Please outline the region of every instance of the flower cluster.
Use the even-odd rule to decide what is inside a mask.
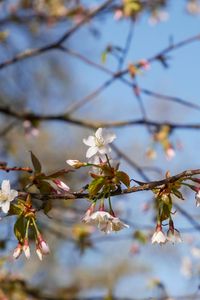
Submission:
[[[67,163],[74,168],[78,168],[86,166],[92,166],[94,171],[94,172],[90,174],[93,179],[88,188],[89,193],[92,203],[82,219],[83,222],[89,225],[97,226],[100,230],[106,233],[115,232],[120,230],[124,228],[128,228],[129,226],[121,221],[118,217],[115,216],[112,206],[110,196],[111,192],[115,190],[119,187],[121,183],[125,184],[128,187],[130,183],[130,180],[127,174],[123,172],[118,170],[118,165],[115,167],[111,165],[114,165],[113,161],[110,156],[111,150],[110,144],[115,140],[116,136],[114,133],[105,130],[105,129],[100,128],[95,132],[94,136],[90,135],[87,139],[83,138],[83,143],[89,147],[86,153],[86,158],[89,159],[88,163],[82,162],[75,160],[67,160]],[[105,198],[108,198],[109,208],[109,212],[104,209],[104,204]],[[95,208],[97,201],[100,201],[100,205],[99,210],[95,211]]]
[[[78,230],[76,234],[77,238],[77,243],[84,249],[92,244],[89,237],[95,226],[102,232],[107,234],[129,228],[129,225],[125,223],[116,216],[112,204],[111,197],[116,194],[121,194],[123,184],[129,192],[131,179],[130,181],[129,175],[119,169],[119,163],[115,163],[111,157],[112,147],[111,143],[115,140],[116,135],[100,127],[93,135],[83,139],[83,143],[89,147],[86,152],[86,162],[72,159],[66,160],[67,164],[76,169],[84,167],[89,167],[91,180],[84,188],[87,197],[91,204],[85,213],[82,219],[83,227],[92,228],[92,231],[84,230]],[[37,157],[31,151],[31,157],[33,168],[29,181],[24,192],[19,194],[16,190],[11,189],[9,180],[3,180],[0,191],[0,207],[4,213],[9,213],[17,216],[14,228],[14,233],[19,243],[13,253],[13,258],[18,258],[23,253],[28,260],[31,255],[29,238],[35,236],[35,250],[40,260],[42,260],[44,255],[49,254],[49,246],[43,238],[37,226],[37,209],[32,201],[32,191],[28,191],[30,187],[34,187],[39,191],[38,196],[49,195],[54,197],[63,198],[67,197],[74,199],[75,193],[72,193],[68,185],[58,178],[71,170],[67,169],[63,169],[48,175],[43,172],[41,164]],[[178,243],[182,241],[180,233],[175,227],[172,219],[173,215],[173,197],[175,196],[183,201],[184,199],[180,189],[184,185],[195,191],[196,207],[200,206],[200,179],[193,176],[194,175],[176,178],[176,176],[171,177],[169,170],[166,174],[166,182],[162,180],[160,185],[156,185],[151,189],[155,196],[154,206],[156,211],[157,219],[157,225],[154,233],[152,237],[152,243],[164,244],[168,242],[174,243]],[[154,138],[166,147],[170,145],[168,138],[170,130],[167,126],[160,128]],[[46,215],[51,209],[51,201],[44,201],[41,208]],[[167,232],[163,232],[163,224],[168,220],[168,228]],[[173,157],[173,149],[169,147],[164,149],[169,152],[168,155]],[[183,182],[190,180],[198,184],[198,186]],[[146,67],[146,61],[141,61],[141,67]],[[139,185],[144,183],[135,180]],[[15,199],[18,200],[11,204]]]
[[[19,258],[23,251],[25,256],[28,259],[30,259],[31,254],[30,249],[28,238],[25,238],[22,244],[20,241],[15,249],[14,248],[13,256],[15,259]],[[41,261],[43,259],[43,255],[46,255],[50,253],[49,247],[45,240],[43,239],[41,235],[40,234],[37,238],[36,243],[36,253]]]
[[[169,228],[167,232],[167,236],[164,232],[161,224],[157,224],[156,229],[152,237],[152,243],[164,244],[168,242],[174,243],[178,243],[182,242],[181,236],[179,231],[178,230],[174,228],[174,225],[172,220],[170,220],[169,224]]]
[[[95,210],[95,203],[91,205],[86,212],[82,220],[85,224],[96,226],[100,229],[99,230],[104,232],[108,234],[108,233],[115,232],[119,231],[125,228],[129,228],[129,225],[128,225],[123,222],[117,217],[115,215],[113,211],[108,212],[103,209],[105,208],[101,207],[100,208],[100,209],[96,211]]]

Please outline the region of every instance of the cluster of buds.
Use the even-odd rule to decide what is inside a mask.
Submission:
[[[48,255],[50,252],[49,247],[45,240],[42,237],[40,233],[37,237],[36,244],[36,252],[40,260],[44,259],[43,258],[43,255]]]
[[[20,241],[15,249],[14,248],[13,256],[15,259],[19,258],[19,257],[22,253],[23,251],[25,256],[28,260],[30,257],[30,250],[29,243],[27,238],[25,238],[22,244]]]
[[[169,228],[168,229],[167,234],[165,234],[160,223],[157,224],[156,229],[152,237],[152,243],[164,244],[168,242],[174,243],[178,243],[182,242],[181,236],[179,231],[176,228],[175,230],[173,222],[170,218],[169,224]]]
[[[99,206],[99,210],[95,211],[95,203],[93,203],[87,210],[82,220],[83,223],[94,226],[97,226],[99,230],[104,232],[108,234],[112,232],[116,232],[121,230],[125,228],[129,228],[129,225],[128,225],[123,222],[117,217],[115,215],[112,209],[109,213],[107,210],[106,212],[103,205]]]
[[[30,249],[28,238],[24,238],[23,242],[19,242],[16,248],[14,249],[13,256],[15,259],[19,258],[23,251],[25,256],[28,259],[30,259],[31,254]],[[40,260],[42,260],[43,256],[49,254],[50,250],[49,251],[49,247],[45,240],[43,239],[41,235],[38,235],[36,241],[36,252]]]

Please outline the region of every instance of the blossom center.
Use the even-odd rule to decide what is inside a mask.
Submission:
[[[99,138],[95,137],[95,143],[98,148],[99,146],[99,148],[104,146],[104,139],[103,138]]]
[[[1,191],[0,192],[0,201],[4,202],[7,201],[8,197],[9,196],[5,193]]]

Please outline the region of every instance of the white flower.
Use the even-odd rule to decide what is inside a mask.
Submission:
[[[115,231],[116,232],[121,230],[125,228],[129,228],[129,225],[126,224],[122,222],[119,218],[110,216],[113,218],[110,218],[110,219],[106,221],[105,225],[102,225],[100,230],[108,234],[109,233],[113,231]]]
[[[180,233],[177,229],[169,229],[167,233],[167,240],[173,243],[174,245],[174,243],[178,243],[182,242],[182,239]]]
[[[158,226],[155,232],[152,237],[152,244],[154,243],[163,244],[167,242],[167,238],[165,234],[163,232],[161,227],[159,226]]]
[[[195,197],[196,203],[196,207],[199,207],[200,205],[200,190],[196,193]]]
[[[10,184],[9,180],[3,180],[1,187],[0,194],[0,206],[3,212],[6,213],[9,211],[10,207],[10,202],[14,200],[18,195],[18,192],[15,190],[11,190],[10,188]]]
[[[124,223],[118,218],[114,217],[107,212],[103,211],[97,211],[91,214],[90,214],[89,210],[84,217],[82,221],[87,224],[91,225],[95,225],[102,231],[106,233],[109,233],[113,231],[118,231],[124,228],[129,228],[129,225],[128,225]]]
[[[83,139],[84,144],[85,144],[90,147],[89,148],[87,151],[86,156],[87,158],[91,158],[93,156],[98,153],[102,155],[111,152],[111,148],[107,145],[111,143],[112,143],[116,136],[115,134],[107,131],[105,129],[99,128],[96,132],[94,136],[89,136],[87,139]]]

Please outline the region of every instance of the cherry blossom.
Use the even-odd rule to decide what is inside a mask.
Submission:
[[[167,242],[167,238],[163,231],[162,232],[162,228],[161,225],[157,225],[156,230],[153,235],[152,238],[152,244],[154,243],[163,244]]]
[[[114,133],[106,131],[105,129],[101,128],[99,128],[96,132],[94,136],[89,136],[87,139],[83,139],[84,144],[85,144],[90,147],[89,148],[87,151],[86,156],[88,158],[90,158],[98,153],[102,155],[111,152],[111,148],[107,145],[111,143],[112,143],[116,136]]]
[[[170,228],[167,233],[167,240],[173,243],[174,245],[174,243],[178,243],[182,242],[182,239],[180,233],[177,229]]]
[[[2,210],[4,213],[8,213],[8,212],[10,208],[10,202],[11,202],[18,196],[18,192],[16,190],[12,190],[10,187],[10,183],[9,180],[3,180],[1,187],[0,194],[0,206]]]
[[[106,233],[110,233],[113,231],[119,231],[123,229],[124,228],[129,228],[129,225],[128,225],[124,223],[118,218],[113,216],[109,213],[105,211],[98,211],[91,213],[89,212],[91,211],[87,211],[83,219],[81,220],[85,223],[91,225],[95,225],[102,231]]]

